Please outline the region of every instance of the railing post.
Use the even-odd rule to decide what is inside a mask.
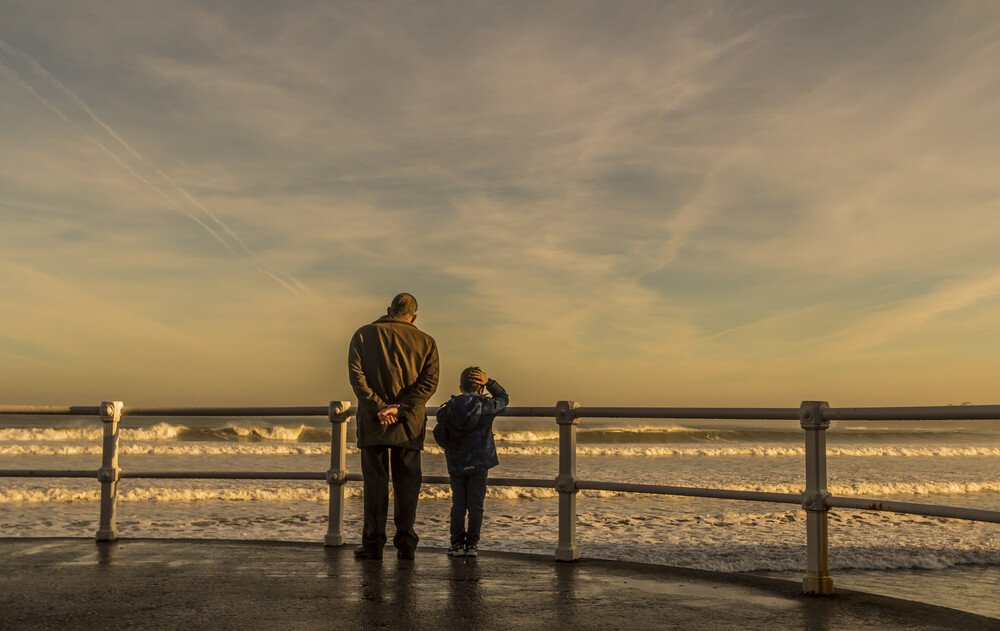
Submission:
[[[329,405],[328,417],[331,424],[332,433],[331,440],[331,466],[327,473],[327,481],[329,485],[329,512],[328,531],[324,539],[324,546],[343,546],[346,541],[343,531],[343,513],[345,493],[344,486],[348,472],[346,465],[347,437],[347,424],[350,417],[351,401],[331,401]]]
[[[579,559],[579,550],[576,544],[576,501],[578,492],[576,488],[576,431],[578,422],[576,411],[580,406],[576,401],[559,401],[556,405],[556,419],[559,429],[559,472],[555,482],[555,487],[559,493],[559,524],[558,545],[555,551],[555,558],[559,561],[574,561]]]
[[[805,594],[828,595],[834,592],[832,579],[829,574],[828,543],[828,511],[827,499],[830,495],[827,488],[826,445],[826,431],[831,423],[825,416],[825,410],[829,407],[826,401],[803,401],[800,406],[800,426],[805,431],[806,487],[801,506],[806,510],[807,526],[807,570],[803,582],[803,590]]]
[[[98,472],[97,477],[101,484],[101,499],[99,527],[96,533],[96,541],[112,541],[116,539],[116,517],[117,485],[120,474],[118,464],[119,424],[121,420],[124,406],[121,401],[103,401],[100,406],[100,416],[103,426],[102,464]]]

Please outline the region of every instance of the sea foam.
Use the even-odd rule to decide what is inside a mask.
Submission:
[[[212,485],[206,480],[186,487],[147,485],[137,481],[127,480],[119,486],[119,502],[185,502],[208,501],[249,502],[328,501],[328,491],[324,484],[288,486],[279,483],[253,482],[237,485],[231,483]],[[967,482],[950,482],[940,481],[883,483],[879,482],[858,482],[830,485],[830,492],[838,496],[883,498],[889,496],[951,496],[1000,493],[1000,480]],[[25,487],[0,488],[0,504],[55,502],[95,502],[100,499],[99,488],[95,482],[93,488],[82,488],[77,486]],[[554,498],[559,495],[554,488],[509,487],[492,485],[487,488],[487,497],[508,500],[530,500]],[[749,484],[745,485],[722,485],[718,488],[729,490],[797,494],[802,492],[802,486],[791,484]],[[451,497],[450,489],[443,485],[424,484],[419,497],[426,500],[447,499]],[[621,491],[584,490],[579,493],[585,497],[603,498],[648,495]],[[361,485],[350,484],[345,487],[345,495],[349,498],[361,497]],[[659,496],[659,499],[680,499],[674,496]]]
[[[129,440],[120,441],[119,454],[145,454],[207,456],[230,455],[313,455],[330,454],[330,444],[311,442],[176,442]],[[720,457],[803,458],[805,447],[746,444],[730,446],[642,446],[620,445],[598,446],[577,446],[577,455],[583,457],[613,457],[634,458],[645,457],[682,458],[697,457],[716,458]],[[1000,447],[982,446],[874,446],[828,447],[827,452],[830,457],[939,457],[946,458],[959,457],[1000,456]],[[0,444],[0,456],[77,455],[99,455],[103,449],[99,441],[72,443],[64,441],[44,441],[38,442],[14,441]],[[511,444],[502,442],[496,447],[500,456],[536,456],[551,457],[559,454],[558,445]],[[425,446],[425,453],[436,455],[444,453],[440,447],[429,442]],[[349,444],[347,453],[356,453],[357,449]]]

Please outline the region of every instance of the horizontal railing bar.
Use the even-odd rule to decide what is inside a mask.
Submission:
[[[581,490],[596,490],[622,492],[699,497],[780,503],[800,504],[802,500],[802,494],[793,494],[717,489],[640,484],[591,481],[580,480],[576,482],[576,489]]]
[[[327,406],[256,407],[126,407],[123,414],[127,416],[172,416],[176,417],[193,416],[254,416],[271,417],[294,416],[325,416],[329,413]],[[499,416],[514,417],[550,417],[555,415],[556,409],[552,407],[511,407],[500,412]],[[426,407],[428,415],[435,415],[439,407]],[[351,416],[357,411],[353,406],[348,412]],[[95,415],[98,408],[94,408]]]
[[[556,413],[556,407],[508,407],[498,413],[498,416],[515,417],[547,418],[554,417]],[[436,407],[432,408],[428,407],[427,411],[429,415],[435,414],[439,408]]]
[[[326,472],[271,472],[249,471],[123,471],[119,474],[121,479],[243,479],[276,480],[326,480]],[[546,488],[554,488],[554,479],[491,478],[488,483],[497,486]],[[449,484],[449,476],[424,476],[422,480],[424,484]],[[348,474],[346,478],[348,482],[362,482],[361,474]],[[89,477],[96,476],[96,472],[88,472]]]
[[[799,416],[799,408],[685,408],[621,407],[581,407],[574,410],[575,415],[579,418],[624,418],[647,419],[657,418],[672,419],[732,419],[741,420],[745,419],[760,420],[797,420]]]
[[[925,504],[887,500],[831,496],[826,498],[826,504],[831,507],[879,511],[961,519],[985,522],[1000,523],[1000,511],[994,511],[964,507]]]
[[[554,479],[533,479],[511,478],[496,478],[490,477],[487,483],[491,486],[515,487],[534,488],[554,488],[555,484]],[[423,476],[422,483],[429,484],[440,484],[445,485],[449,484],[450,480],[448,476]]]
[[[66,406],[44,405],[0,405],[0,414],[50,415],[70,415],[95,416],[99,414],[99,406]]]
[[[247,479],[270,480],[326,480],[326,473],[311,471],[303,472],[299,471],[283,472],[237,471],[132,471],[122,470],[119,478],[140,479]]]
[[[326,473],[314,471],[122,471],[119,475],[119,479],[174,480],[326,480]],[[22,469],[20,470],[0,470],[0,477],[17,478],[97,478],[97,471],[42,470]],[[527,478],[491,478],[489,483],[495,486],[506,486],[532,488],[554,488],[555,482],[551,479]],[[423,484],[449,484],[449,476],[432,475],[423,477]],[[361,475],[356,473],[347,474],[347,482],[362,482]]]
[[[218,416],[222,417],[231,416],[264,416],[271,417],[294,416],[328,416],[328,406],[318,406],[261,407],[134,407],[126,406],[123,412],[123,416],[172,416],[176,417],[195,416]]]
[[[1000,405],[979,405],[977,406],[937,406],[915,407],[878,407],[856,408],[831,408],[824,411],[824,418],[831,420],[838,420],[861,421],[865,420],[880,421],[898,420],[902,421],[917,420],[996,420],[1000,419]]]
[[[798,420],[799,408],[706,408],[684,407],[582,407],[574,410],[578,418],[687,419],[742,420]],[[972,406],[868,407],[842,408],[829,408],[824,411],[824,417],[829,420],[857,421],[924,420],[1000,420],[1000,405],[978,405]],[[300,416],[327,416],[328,406],[253,406],[249,407],[125,407],[124,414],[134,416],[261,416],[265,417]],[[45,415],[71,415],[94,416],[99,414],[99,406],[11,405],[0,405],[0,414]],[[556,415],[555,407],[511,407],[501,412],[499,416],[514,417],[550,417]],[[436,414],[438,407],[427,407],[427,414]]]
[[[92,478],[96,479],[98,474],[97,470],[0,470],[0,477],[50,478]]]

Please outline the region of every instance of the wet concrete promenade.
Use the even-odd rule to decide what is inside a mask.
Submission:
[[[181,629],[311,630],[330,629],[771,629],[843,630],[850,629],[1000,629],[1000,620],[917,603],[846,591],[828,599],[801,596],[798,584],[776,580],[619,562],[588,560],[564,565],[540,556],[484,552],[476,559],[450,559],[441,551],[420,549],[414,562],[397,560],[389,547],[384,561],[355,561],[350,548],[324,548],[320,545],[226,541],[128,540],[99,545],[88,539],[0,539],[0,629],[34,630]]]

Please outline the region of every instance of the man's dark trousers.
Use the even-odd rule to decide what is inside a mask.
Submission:
[[[417,506],[422,479],[421,462],[421,452],[417,450],[386,446],[360,448],[364,493],[363,500],[364,506],[363,545],[368,550],[381,550],[387,541],[385,532],[388,512],[388,485],[391,473],[394,495],[394,522],[396,530],[393,540],[395,547],[403,553],[410,554],[415,551],[419,538],[414,530]]]

